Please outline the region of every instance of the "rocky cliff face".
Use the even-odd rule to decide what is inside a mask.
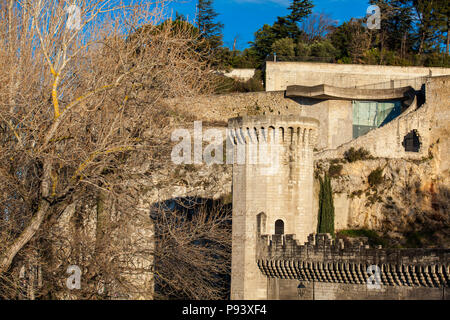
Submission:
[[[429,149],[429,157],[417,160],[378,158],[349,162],[344,159],[321,161],[316,161],[316,173],[327,172],[333,176],[332,183],[334,198],[336,221],[336,230],[349,229],[369,229],[378,231],[388,239],[390,245],[440,247],[450,247],[450,229],[449,198],[450,194],[448,170],[442,171],[441,159],[443,155],[438,141]]]

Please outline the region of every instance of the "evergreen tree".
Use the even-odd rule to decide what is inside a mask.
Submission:
[[[437,40],[439,37],[439,27],[437,19],[437,2],[430,1],[426,0],[412,0],[411,3],[414,9],[417,20],[417,33],[415,34],[416,42],[416,49],[419,54],[426,53],[432,51],[437,48],[435,46]]]
[[[298,26],[295,22],[290,21],[288,17],[277,17],[277,20],[272,27],[274,34],[275,38],[277,39],[290,38],[296,40],[293,42],[296,42],[302,33]]]
[[[272,51],[272,45],[277,39],[273,29],[270,25],[264,23],[264,26],[255,32],[255,40],[250,43],[252,47],[258,55],[260,60],[263,61]]]
[[[295,55],[295,45],[293,39],[289,38],[282,38],[284,39],[279,39],[275,41],[272,45],[272,50],[274,54],[275,52],[278,56],[282,56],[291,57]]]
[[[293,0],[291,4],[288,8],[291,12],[288,18],[290,21],[296,24],[300,22],[312,12],[313,5],[311,0]]]
[[[286,39],[292,39],[294,44],[298,43],[304,34],[304,33],[299,27],[298,23],[302,21],[302,19],[309,15],[313,6],[310,0],[294,0],[288,9],[292,11],[287,17],[277,17],[277,21],[271,26],[266,24],[255,33],[255,41],[250,43],[262,62],[270,54],[274,53],[274,49],[279,48],[282,40],[282,43],[286,44],[291,41]],[[293,55],[292,49],[285,50],[287,45],[282,45],[282,52],[275,52],[279,55],[288,54]],[[278,40],[278,44],[274,45]],[[288,47],[292,47],[289,44]]]
[[[278,17],[276,22],[271,26],[266,24],[260,29],[255,33],[255,41],[250,43],[255,51],[258,55],[262,61],[269,55],[273,53],[273,44],[278,40],[289,38],[293,40],[294,43],[297,43],[299,38],[304,34],[299,28],[297,24],[291,22],[285,17]],[[283,55],[279,52],[277,52],[278,55]]]
[[[201,37],[207,40],[209,45],[213,50],[219,47],[223,44],[222,40],[223,36],[222,34],[223,24],[219,22],[215,22],[215,18],[219,15],[215,11],[213,7],[213,0],[198,0],[198,11],[197,26],[201,33]]]
[[[334,238],[334,207],[332,194],[331,181],[327,174],[323,179],[319,177],[320,184],[319,199],[318,224],[317,231],[319,233],[330,233]]]
[[[411,4],[406,3],[410,0],[371,0],[370,3],[379,6],[382,13],[380,24],[381,28],[378,32],[378,42],[380,50],[385,49],[400,52],[402,56],[406,51],[410,51],[412,44],[411,33],[413,29],[413,21]]]
[[[435,7],[436,22],[438,26],[440,39],[441,43],[443,43],[445,48],[445,52],[450,56],[450,32],[449,34],[450,28],[450,2],[442,0],[436,2]]]

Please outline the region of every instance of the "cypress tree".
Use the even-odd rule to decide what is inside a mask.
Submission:
[[[319,233],[330,233],[334,238],[334,207],[332,194],[331,181],[327,174],[323,179],[319,177],[320,184],[319,199],[318,224],[317,231]]]

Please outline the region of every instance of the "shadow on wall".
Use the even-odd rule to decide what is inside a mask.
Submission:
[[[285,99],[289,99],[299,104],[300,105],[313,106],[321,103],[325,101],[327,100],[325,100],[315,99],[303,97],[287,97],[286,95],[286,91],[284,91],[284,97]]]

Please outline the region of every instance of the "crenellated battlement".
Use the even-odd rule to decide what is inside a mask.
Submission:
[[[304,281],[311,281],[354,284],[366,284],[368,276],[367,269],[371,266],[377,266],[380,271],[380,280],[383,285],[398,286],[448,287],[450,283],[450,249],[395,249],[371,248],[366,241],[359,241],[349,244],[340,239],[336,242],[327,234],[311,234],[306,243],[301,244],[291,235],[265,235],[261,236],[258,247],[257,262],[261,272],[267,277],[285,279],[296,279]]]
[[[229,133],[231,142],[235,145],[239,144],[243,145],[250,144],[269,144],[282,145],[284,144],[314,146],[318,138],[318,133],[319,121],[315,119],[296,115],[277,116],[246,116],[229,119]]]

